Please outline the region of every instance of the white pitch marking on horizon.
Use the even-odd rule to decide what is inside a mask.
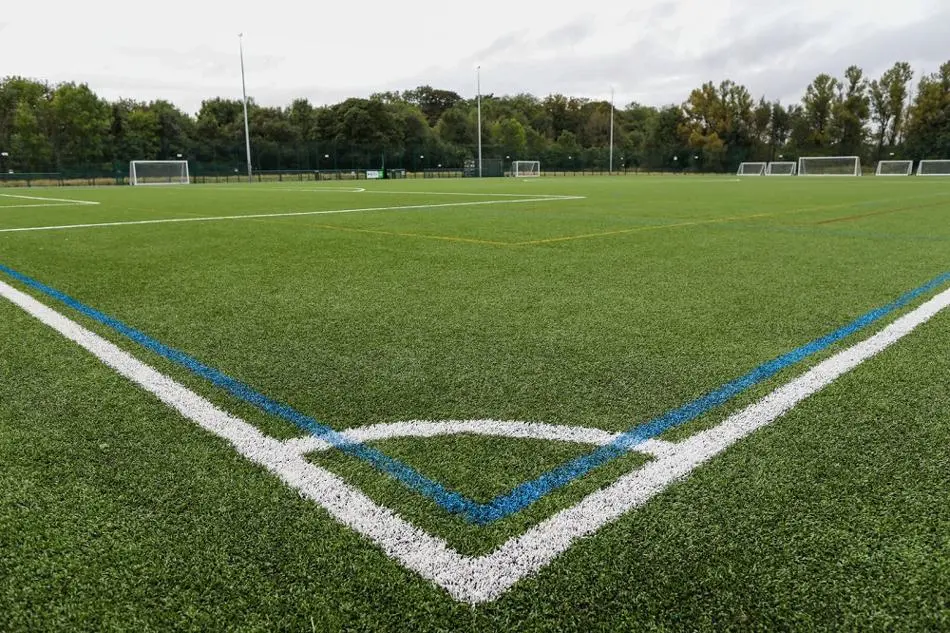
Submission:
[[[31,200],[40,201],[42,204],[14,205],[0,205],[0,210],[14,208],[30,208],[60,206],[83,206],[100,205],[99,201],[92,201],[69,199],[47,197],[31,196],[16,194],[0,194],[0,197],[22,200]]]
[[[444,541],[421,530],[327,470],[317,467],[286,443],[266,435],[247,422],[220,409],[211,402],[74,321],[4,282],[0,282],[0,295],[75,343],[109,366],[203,428],[228,441],[243,457],[264,467],[305,497],[319,504],[338,521],[371,540],[389,556],[439,586],[458,601],[475,604],[496,600],[521,579],[539,571],[576,542],[644,503],[739,440],[783,415],[797,404],[893,344],[950,306],[950,289],[941,292],[867,338],[831,356],[714,427],[672,444],[667,453],[555,514],[483,556],[470,557],[457,552]]]
[[[541,202],[584,199],[584,196],[566,196],[554,198],[533,196],[528,198],[430,204],[408,205],[385,207],[373,207],[331,210],[295,212],[261,213],[226,216],[213,216],[122,221],[44,226],[6,228],[0,229],[0,233],[9,233],[109,227],[178,223],[204,222],[283,217],[297,217],[382,211],[419,210],[471,206]]]

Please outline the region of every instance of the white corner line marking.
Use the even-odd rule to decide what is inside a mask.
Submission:
[[[371,540],[389,556],[439,586],[458,601],[475,604],[496,600],[518,581],[537,572],[577,541],[641,505],[739,440],[780,417],[797,404],[893,344],[950,305],[950,290],[945,290],[866,339],[831,356],[714,427],[676,443],[661,456],[536,525],[484,556],[468,557],[449,547],[445,541],[421,530],[328,471],[311,464],[294,447],[265,434],[242,419],[232,415],[98,335],[10,285],[0,281],[0,294],[110,367],[203,428],[228,441],[240,454],[270,471],[304,497],[316,502],[338,521]]]
[[[205,222],[250,219],[311,216],[356,213],[362,212],[416,210],[507,204],[548,202],[564,200],[583,199],[583,196],[573,197],[551,198],[532,197],[519,199],[492,200],[379,207],[372,207],[317,211],[262,213],[222,216],[213,216],[106,222],[45,226],[24,227],[0,229],[0,233],[7,233],[107,227],[145,225],[172,223]]]

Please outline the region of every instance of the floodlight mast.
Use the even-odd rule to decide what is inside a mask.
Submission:
[[[248,182],[252,184],[252,177],[251,154],[249,132],[248,113],[244,66],[243,45],[243,33],[238,33],[239,41],[241,65],[244,122]]]
[[[614,142],[614,88],[611,86],[610,115],[610,130],[609,153],[609,174],[613,174],[613,164]]]
[[[478,150],[478,175],[480,179],[482,176],[482,144],[481,121],[481,105],[480,82],[480,65],[476,67],[476,81],[477,103],[477,133],[478,139],[477,144]]]

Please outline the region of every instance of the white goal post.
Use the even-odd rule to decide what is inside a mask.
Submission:
[[[514,177],[541,177],[540,165],[540,161],[512,161],[511,174]]]
[[[860,158],[856,156],[834,156],[830,157],[799,157],[798,170],[798,176],[862,176],[862,171]]]
[[[738,176],[761,176],[766,173],[767,163],[763,162],[742,162],[739,166],[737,173]]]
[[[944,160],[926,159],[920,161],[917,171],[917,176],[950,176],[950,160]]]
[[[129,174],[129,185],[169,185],[190,184],[190,178],[188,162],[181,160],[145,160],[141,161],[130,161]]]
[[[766,171],[766,176],[794,176],[797,172],[797,163],[793,161],[773,161],[768,164]]]
[[[913,160],[882,160],[878,162],[875,174],[877,176],[910,176],[913,172]]]

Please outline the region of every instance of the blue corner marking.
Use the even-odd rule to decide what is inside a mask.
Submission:
[[[478,514],[471,519],[476,523],[488,524],[522,510],[544,496],[599,467],[621,456],[641,443],[666,431],[682,425],[723,404],[752,387],[774,376],[781,371],[810,357],[903,307],[928,292],[950,281],[950,273],[944,273],[921,286],[902,295],[892,302],[868,312],[841,328],[799,347],[757,367],[750,372],[688,403],[670,411],[642,425],[636,426],[621,434],[611,443],[545,473],[532,481],[524,483],[478,508]]]
[[[92,308],[65,294],[4,265],[0,264],[0,271],[28,286],[64,304],[99,323],[106,326],[157,354],[183,367],[263,411],[285,420],[341,450],[363,460],[412,489],[430,498],[449,512],[467,514],[477,512],[479,505],[425,477],[407,465],[394,459],[371,447],[353,442],[331,428],[285,404],[276,401],[218,370],[206,365],[186,354],[162,343],[112,317]]]
[[[366,462],[435,502],[450,513],[458,514],[471,523],[487,525],[520,511],[552,492],[635,449],[640,444],[666,431],[685,424],[710,411],[787,368],[799,363],[907,305],[923,295],[950,281],[950,273],[945,273],[906,293],[889,303],[866,313],[841,328],[760,365],[748,373],[692,401],[617,436],[613,442],[555,468],[533,480],[522,484],[484,504],[477,503],[425,477],[410,467],[366,445],[353,442],[338,432],[287,405],[273,400],[235,379],[179,351],[169,347],[137,330],[17,271],[0,264],[0,271],[36,290],[68,306],[201,377],[267,413],[277,416],[326,441],[335,447]]]

